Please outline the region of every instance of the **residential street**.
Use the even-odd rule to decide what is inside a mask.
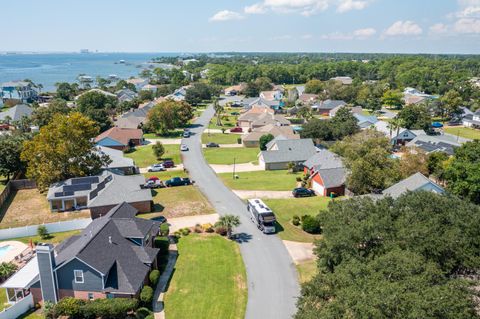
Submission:
[[[287,250],[280,239],[274,235],[265,235],[259,231],[249,218],[245,204],[218,179],[203,157],[200,140],[202,132],[215,112],[211,105],[195,123],[200,125],[192,129],[193,136],[182,141],[187,144],[190,150],[183,153],[184,165],[190,173],[191,177],[215,208],[220,215],[233,214],[240,216],[242,224],[235,231],[240,234],[238,238],[243,259],[246,267],[248,286],[248,298],[246,314],[246,318],[286,318],[291,318],[296,309],[295,304],[300,292],[295,266]]]

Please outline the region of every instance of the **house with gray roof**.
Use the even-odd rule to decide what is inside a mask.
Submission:
[[[423,132],[421,134],[417,133],[417,136],[412,140],[405,145],[408,147],[416,147],[421,149],[427,153],[427,154],[435,152],[444,152],[449,155],[453,155],[456,148],[461,146],[462,144],[472,140],[446,133],[438,135],[428,135]]]
[[[297,167],[301,167],[306,160],[316,153],[318,149],[315,146],[312,139],[287,139],[282,136],[278,136],[267,144],[267,149],[259,154],[259,164],[266,170],[278,170],[287,169],[288,163],[294,163]]]
[[[3,287],[23,291],[27,290],[33,295],[34,303],[49,301],[55,303],[65,297],[74,297],[78,299],[92,300],[102,298],[131,298],[138,297],[143,286],[148,280],[149,271],[158,267],[157,260],[159,249],[153,247],[154,238],[159,234],[159,223],[154,221],[135,217],[138,210],[124,202],[113,207],[103,216],[94,220],[78,235],[73,236],[65,240],[55,248],[50,244],[38,244],[36,248],[36,257],[4,283]]]
[[[345,193],[345,187],[347,171],[340,156],[326,149],[320,149],[319,151],[305,161],[304,166],[304,173],[310,175],[312,189],[320,196],[330,196],[333,194],[336,196],[343,196]]]
[[[2,112],[0,112],[0,122],[7,122],[8,119],[10,123],[17,121],[21,121],[20,120],[25,117],[30,118],[33,112],[32,108],[25,104],[17,104],[16,106],[9,108],[6,110]]]
[[[399,197],[403,194],[408,192],[423,191],[428,191],[436,193],[441,194],[445,193],[445,190],[441,187],[422,174],[418,172],[386,189],[380,194],[371,195],[378,198],[381,197],[389,196],[395,199]]]
[[[329,100],[322,101],[313,105],[312,104],[312,109],[324,115],[329,115],[330,111],[338,107],[347,105],[346,101],[340,100],[333,100],[327,99]]]
[[[467,114],[463,117],[462,122],[465,127],[469,127],[477,129],[480,129],[480,109],[473,113],[470,110],[471,114]],[[464,111],[465,113],[467,112],[465,111]]]
[[[150,189],[143,189],[142,186],[145,182],[145,178],[141,175],[126,175],[114,170],[103,170],[99,175],[84,177],[73,178],[60,182],[52,184],[48,190],[47,197],[51,210],[55,212],[71,211],[81,209],[90,209],[92,218],[97,218],[107,213],[111,208],[120,203],[125,202],[129,203],[142,213],[146,213],[151,211],[152,203],[152,197]]]
[[[137,173],[138,169],[135,164],[133,159],[124,156],[123,151],[118,150],[107,147],[97,146],[95,152],[99,155],[106,155],[110,158],[110,163],[101,168],[104,169],[116,170],[120,172],[125,175],[131,175]]]

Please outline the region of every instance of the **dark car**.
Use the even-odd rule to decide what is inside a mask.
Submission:
[[[315,192],[313,190],[301,187],[302,188],[296,188],[292,191],[292,195],[296,198],[301,197],[308,197],[315,196]]]
[[[160,222],[162,224],[167,222],[167,218],[164,216],[158,216],[151,219],[158,222]]]
[[[235,133],[239,133],[243,132],[243,128],[241,127],[235,127],[231,129],[230,128],[230,132]]]
[[[185,178],[175,177],[168,180],[164,182],[164,183],[166,187],[184,186],[192,184],[189,178]]]
[[[230,114],[234,116],[237,116],[241,114],[238,112],[231,112]]]
[[[173,168],[175,165],[173,161],[171,160],[166,160],[163,162],[163,166],[166,168]]]
[[[212,142],[209,143],[208,144],[207,142],[206,147],[211,148],[219,147],[219,144]]]

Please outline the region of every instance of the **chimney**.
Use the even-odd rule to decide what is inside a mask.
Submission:
[[[52,244],[47,244],[41,243],[36,246],[36,251],[39,270],[39,274],[41,286],[42,298],[44,302],[49,301],[53,303],[58,303],[58,298],[56,278],[54,273],[55,263],[54,248]]]

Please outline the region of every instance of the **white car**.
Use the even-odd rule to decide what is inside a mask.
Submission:
[[[155,164],[148,167],[148,172],[157,172],[164,171],[167,169],[162,165],[164,164]]]
[[[180,150],[183,151],[188,151],[189,149],[187,145],[183,144],[181,144]]]

